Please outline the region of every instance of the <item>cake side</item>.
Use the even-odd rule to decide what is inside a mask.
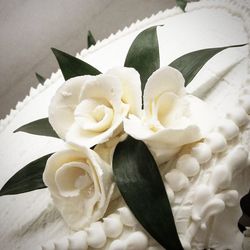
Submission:
[[[6,233],[3,233],[4,241],[7,247],[9,236],[13,237],[13,231],[15,236],[14,244],[24,249],[32,249],[32,245],[41,244],[45,233],[45,238],[53,241],[49,244],[60,249],[61,244],[65,246],[71,241],[64,240],[54,244],[53,242],[66,235],[72,234],[63,223],[60,219],[59,215],[48,205],[50,201],[48,192],[44,190],[36,191],[32,194],[23,194],[20,198],[16,197],[3,197],[3,202],[5,209],[1,218],[4,222],[4,217],[9,217],[13,216],[13,219],[5,220],[3,229]],[[221,116],[227,111],[227,106],[233,99],[232,106],[238,101],[240,95],[242,95],[242,90],[235,80],[241,82],[242,86],[246,87],[245,80],[249,71],[249,65],[246,59],[244,59],[246,51],[243,49],[236,52],[234,51],[228,52],[231,60],[225,63],[225,59],[228,56],[226,52],[221,59],[224,64],[218,67],[212,67],[217,60],[212,61],[211,65],[206,66],[201,74],[204,78],[200,76],[200,80],[190,84],[189,92],[202,96],[204,100],[220,110]],[[178,57],[180,54],[206,47],[213,47],[222,45],[226,42],[236,44],[248,41],[249,32],[249,28],[243,25],[247,16],[247,12],[232,1],[214,2],[204,2],[201,4],[196,4],[189,5],[187,14],[192,13],[201,9],[205,8],[206,18],[203,13],[190,20],[196,20],[199,16],[204,18],[203,23],[211,16],[212,12],[218,17],[222,14],[227,21],[232,13],[234,16],[233,27],[231,35],[235,34],[236,31],[243,34],[236,38],[232,36],[228,39],[230,33],[225,34],[222,38],[198,41],[196,45],[191,41],[189,45],[182,46],[182,50],[176,49],[173,53],[171,45],[177,48],[182,45],[186,38],[185,34],[177,39],[170,33],[166,33],[164,29],[159,28],[160,48],[167,52],[160,55],[171,55],[161,59],[162,66],[169,63],[174,57]],[[56,88],[64,82],[60,75],[54,84],[46,83],[50,86],[44,92],[44,96],[35,94],[30,102],[28,100],[21,111],[16,113],[12,118],[8,118],[2,123],[9,123],[9,126],[4,125],[4,130],[1,135],[4,139],[5,145],[15,145],[16,148],[21,148],[23,149],[14,153],[21,155],[20,165],[16,166],[16,158],[9,162],[9,167],[6,173],[1,180],[1,185],[20,167],[31,160],[46,153],[56,151],[64,146],[59,140],[53,139],[38,138],[34,139],[27,135],[17,134],[10,136],[13,130],[24,123],[30,121],[30,115],[34,106],[40,107],[44,101],[49,95],[48,102]],[[178,17],[181,13],[178,8],[173,10],[164,12],[159,14],[136,25],[132,25],[131,28],[109,39],[100,47],[93,47],[91,53],[83,52],[84,60],[94,65],[99,69],[104,71],[114,66],[122,65],[127,50],[132,40],[140,29],[144,28],[148,25],[165,22],[170,26],[175,24],[174,19]],[[13,206],[19,203],[20,213],[16,216],[21,218],[17,222],[16,231],[9,228],[10,220],[15,221],[15,215],[6,212],[8,208]],[[231,150],[237,145],[243,142],[244,146],[250,148],[244,138],[248,138],[248,132],[244,132],[238,140],[230,141],[229,148]],[[211,93],[206,93],[206,91],[200,91],[201,87],[200,82],[205,85],[213,77],[214,82],[211,86]],[[213,86],[216,86],[217,90],[227,88],[225,96],[223,98],[216,94],[210,94],[214,92]],[[84,237],[94,232],[94,229],[84,232],[79,232],[79,235],[86,235],[79,238],[73,242],[83,241]],[[209,247],[220,247],[221,239],[210,240],[212,245],[208,241]],[[198,247],[204,247],[204,236],[198,234],[198,239],[196,239]],[[1,155],[2,159],[11,159],[13,152],[4,152]],[[29,214],[29,202],[34,204],[33,214],[37,208],[36,216]],[[115,58],[107,63],[107,58],[109,58],[109,52],[113,48]],[[33,143],[40,146],[31,154],[29,145]],[[21,141],[25,138],[31,138],[27,143],[27,152]],[[43,111],[36,113],[37,116],[41,115],[46,116],[46,105]],[[129,230],[124,232],[130,232],[141,227],[133,225]],[[168,42],[172,36],[172,41],[164,49],[164,44],[165,38]],[[196,27],[197,34],[202,31],[202,24]],[[180,23],[180,28],[185,21],[189,19],[188,14]],[[248,131],[248,126],[240,128],[241,132]],[[242,181],[240,176],[239,180],[235,181],[235,188],[238,188],[237,184]],[[224,155],[218,156],[218,161],[224,161]],[[242,188],[241,195],[246,193],[247,186]],[[122,237],[126,240],[130,233],[124,233]],[[137,234],[137,237],[145,239],[145,234]],[[22,216],[24,210],[27,214],[26,221]],[[207,34],[203,34],[209,38],[212,31],[210,30]],[[244,88],[243,93],[248,95],[248,89]],[[213,156],[213,161],[217,161],[217,155]],[[35,239],[28,243],[26,241],[31,238]],[[241,13],[244,13],[246,16],[242,19]],[[54,223],[47,224],[48,219]],[[216,35],[221,28],[217,27]],[[227,100],[225,105],[221,99]],[[113,241],[116,237],[108,237]],[[110,241],[108,240],[106,247],[108,248]],[[16,139],[21,143],[16,145]],[[34,120],[43,116],[38,117],[34,116]],[[244,176],[249,175],[249,170]],[[183,231],[183,226],[178,227]],[[216,228],[216,223],[212,223]],[[180,44],[176,45],[177,40]],[[34,201],[37,196],[37,202]],[[230,15],[226,12],[230,11]],[[98,61],[98,65],[94,64]],[[173,164],[170,168],[174,168]],[[49,232],[48,228],[52,229]],[[213,237],[216,237],[216,232]],[[237,5],[239,9],[235,8]],[[210,13],[207,9],[210,9]],[[54,89],[52,90],[52,84]],[[149,244],[155,244],[154,242]]]

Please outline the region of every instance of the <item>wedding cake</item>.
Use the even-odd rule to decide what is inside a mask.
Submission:
[[[160,243],[147,232],[127,205],[117,188],[112,175],[112,158],[119,142],[123,143],[127,133],[131,137],[145,142],[157,163],[167,193],[180,243],[184,249],[250,250],[248,231],[244,235],[237,226],[242,214],[240,199],[248,193],[250,188],[250,169],[249,152],[250,125],[249,121],[250,107],[250,58],[249,53],[250,27],[250,5],[244,0],[206,0],[188,4],[184,12],[178,7],[164,11],[136,23],[81,52],[77,57],[105,73],[99,76],[81,76],[65,81],[60,69],[36,88],[31,88],[29,95],[22,101],[0,123],[1,154],[0,188],[17,172],[23,167],[41,157],[55,152],[46,163],[43,179],[48,188],[15,195],[4,195],[0,197],[0,241],[1,249],[75,249],[109,249],[114,250],[137,249],[164,249]],[[132,43],[139,33],[152,26],[157,27],[160,56],[160,68],[149,77],[142,94],[139,75],[134,69],[122,67]],[[191,52],[211,48],[220,48],[227,46],[235,46],[222,51],[208,61],[185,88],[182,73],[168,65],[178,58]],[[14,131],[24,125],[48,116],[52,126],[61,139]],[[83,169],[87,172],[75,181],[76,174]],[[137,84],[133,85],[120,86],[120,82],[135,82]],[[79,131],[78,123],[84,124],[80,129],[92,131],[88,133]],[[166,124],[172,128],[163,133],[158,132],[165,129]],[[166,117],[166,109],[176,110]],[[76,119],[75,125],[71,118],[72,111]],[[92,116],[98,121],[98,127],[93,123]],[[88,170],[88,164],[92,164],[95,169]],[[116,119],[109,129],[110,119]],[[84,98],[85,102],[78,103],[78,98]],[[56,169],[60,164],[64,164],[60,171]],[[86,109],[89,115],[81,116]],[[97,196],[94,187],[101,191]],[[98,96],[94,102],[89,97]],[[70,185],[73,177],[75,187]],[[115,106],[114,111],[110,110],[110,106]],[[82,88],[81,81],[87,86]],[[146,115],[141,118],[142,110]],[[64,140],[71,142],[70,147]],[[163,79],[167,79],[167,88]],[[144,100],[142,109],[141,96]],[[185,117],[178,117],[185,112]],[[74,151],[79,147],[81,151]]]

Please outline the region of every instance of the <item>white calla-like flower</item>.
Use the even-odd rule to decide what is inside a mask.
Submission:
[[[140,77],[137,71],[131,68],[114,68],[105,74],[101,74],[96,76],[81,76],[72,78],[65,82],[63,86],[58,89],[49,106],[49,120],[53,128],[61,138],[74,145],[81,146],[91,147],[109,140],[113,136],[120,132],[121,126],[124,118],[129,114],[139,115],[141,102],[141,90]]]
[[[181,73],[177,70],[168,66],[155,71],[147,81],[144,92],[144,108],[141,116],[131,115],[124,122],[124,128],[126,133],[139,140],[143,140],[149,147],[158,163],[162,163],[178,152],[181,146],[200,140],[210,131],[213,121],[208,107],[205,102],[196,97],[186,93],[184,85],[184,79]]]
[[[48,187],[55,205],[62,215],[67,224],[73,229],[78,230],[83,228],[92,222],[96,221],[102,217],[106,211],[115,187],[112,176],[112,171],[111,166],[101,159],[93,150],[86,148],[82,148],[81,151],[77,151],[69,149],[67,150],[57,152],[50,157],[47,162],[43,175],[44,182]]]

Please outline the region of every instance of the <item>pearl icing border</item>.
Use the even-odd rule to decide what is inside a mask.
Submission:
[[[140,250],[147,249],[151,250],[156,249],[154,245],[149,239],[147,235],[141,230],[137,226],[138,223],[131,212],[127,207],[123,207],[119,209],[118,208],[117,212],[112,214],[100,221],[92,223],[89,227],[84,230],[77,232],[58,241],[53,242],[49,242],[41,247],[40,249],[45,250],[63,250],[61,249],[75,250],[79,249],[86,250],[90,247],[91,248],[98,249],[103,247],[107,244],[109,244],[109,250],[118,250],[135,249]],[[124,234],[127,230],[128,234]]]
[[[216,215],[224,210],[226,206],[231,207],[236,206],[239,201],[239,195],[237,191],[229,189],[234,172],[243,170],[245,168],[250,166],[249,154],[243,145],[237,145],[230,148],[230,143],[240,135],[240,129],[249,124],[250,106],[248,102],[240,101],[237,107],[225,116],[228,117],[220,124],[201,142],[196,143],[190,150],[190,153],[184,153],[177,159],[176,164],[171,164],[173,168],[165,175],[165,184],[170,202],[173,206],[175,202],[175,193],[187,189],[191,183],[195,186],[197,190],[191,205],[191,223],[182,238],[182,243],[185,249],[191,249],[190,243],[199,228],[206,229],[206,223],[210,217]],[[193,174],[188,174],[183,170],[187,162],[180,161],[183,156],[188,157],[199,164],[198,171]],[[223,157],[223,163],[219,164],[212,164],[208,169],[203,170],[206,165],[212,158],[216,159],[218,154],[227,151],[227,156]],[[201,171],[208,176],[208,183],[201,186],[195,177]],[[189,203],[188,199],[190,191],[189,190],[180,204],[175,204],[178,206],[185,206],[185,202]],[[178,210],[173,208],[175,220],[178,222]],[[246,99],[250,98],[249,94]],[[237,112],[239,110],[242,112]]]

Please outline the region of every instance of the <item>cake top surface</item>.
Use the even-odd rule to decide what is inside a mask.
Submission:
[[[88,49],[81,52],[77,56],[103,72],[115,67],[119,67],[123,65],[128,50],[133,40],[139,32],[150,26],[165,24],[157,28],[159,43],[161,68],[182,55],[200,49],[248,43],[250,34],[250,24],[249,8],[245,2],[225,0],[223,1],[203,1],[199,3],[188,4],[185,14],[178,7],[165,11],[136,23]],[[1,243],[9,249],[33,249],[42,245],[47,250],[45,242],[53,242],[55,250],[65,245],[70,236],[75,234],[67,226],[53,206],[48,190],[36,190],[36,191],[15,196],[7,196],[1,197],[0,210],[1,231],[0,238]],[[39,84],[36,89],[31,89],[29,95],[23,101],[18,103],[16,107],[0,124],[0,136],[2,143],[0,154],[2,165],[2,173],[0,177],[0,186],[3,186],[8,179],[23,166],[43,155],[61,150],[66,148],[62,140],[45,137],[35,136],[23,133],[12,133],[15,129],[34,120],[48,116],[48,107],[51,99],[57,90],[64,82],[62,74],[59,70],[50,77],[43,85]],[[235,111],[241,97],[248,91],[249,73],[249,45],[241,48],[234,48],[223,51],[207,63],[187,88],[187,92],[200,98],[210,105],[212,109],[216,110],[217,117],[222,120],[229,111]],[[241,130],[242,134],[239,139],[230,141],[228,148],[229,152],[233,151],[237,145],[242,144],[248,151],[250,148],[248,127]],[[212,234],[210,247],[217,247],[219,239],[216,235],[221,229],[218,224],[230,216],[231,210],[220,217],[215,226],[219,229]],[[242,181],[242,186],[238,188],[241,196],[246,193],[249,174],[249,169],[243,179],[237,176],[234,185]],[[228,231],[227,241],[222,244],[232,247],[236,238],[242,239],[238,231],[235,238],[231,239]],[[213,155],[214,162],[226,162],[224,156]],[[201,244],[200,239],[204,240],[201,232],[197,237],[197,247]],[[227,222],[223,222],[223,233],[227,234]],[[74,238],[76,242],[85,237],[81,235]],[[173,209],[178,215],[178,201]],[[181,193],[175,195],[177,200],[183,197]],[[107,250],[111,243],[107,243]]]

